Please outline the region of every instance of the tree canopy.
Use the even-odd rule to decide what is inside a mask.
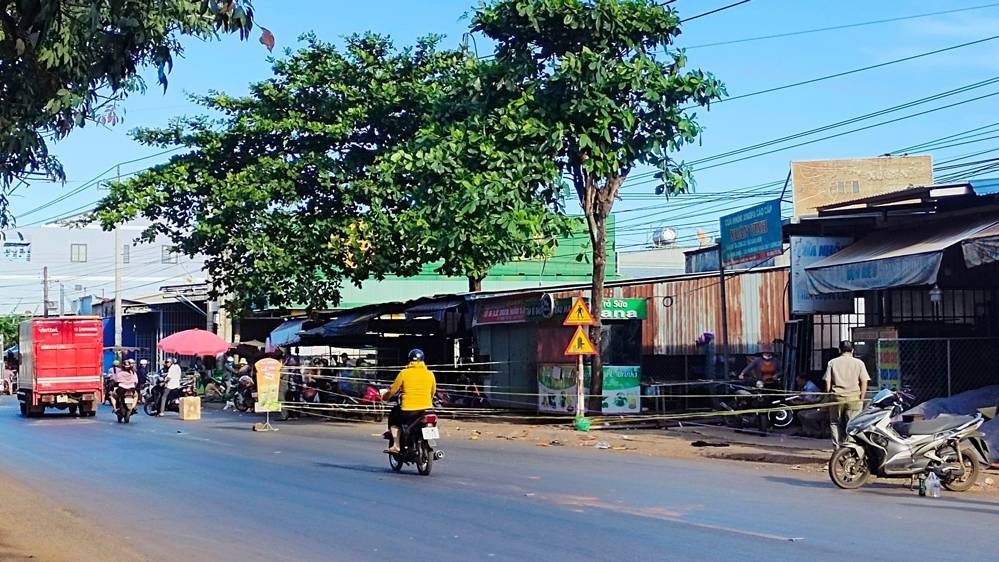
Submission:
[[[109,0],[86,2],[68,2],[56,0],[1,0],[0,5],[0,147],[0,228],[9,225],[8,196],[20,181],[33,178],[61,181],[66,177],[59,160],[50,152],[49,142],[65,137],[75,128],[91,122],[114,126],[123,118],[117,105],[127,94],[146,90],[140,72],[145,66],[158,69],[158,82],[165,88],[175,58],[183,52],[179,37],[185,35],[208,39],[220,33],[238,33],[245,39],[253,27],[254,15],[250,0],[183,0],[143,1]],[[274,38],[265,28],[260,42],[273,49]]]
[[[472,28],[496,44],[496,62],[506,84],[524,93],[516,103],[525,119],[532,119],[544,130],[540,137],[549,139],[537,152],[553,156],[563,174],[571,180],[588,223],[592,246],[593,281],[591,293],[591,313],[599,320],[602,304],[606,259],[606,222],[625,180],[636,165],[644,164],[659,167],[660,194],[680,193],[693,187],[691,171],[673,156],[682,146],[696,140],[702,131],[689,107],[706,106],[725,93],[723,85],[708,72],[686,69],[687,55],[672,46],[681,30],[677,11],[655,0],[497,0],[481,5],[472,18]],[[591,409],[599,410],[602,379],[600,355],[594,356]],[[601,332],[599,325],[592,332],[595,345],[600,345]]]
[[[440,272],[480,279],[492,265],[544,251],[566,224],[550,210],[557,202],[557,169],[517,147],[507,151],[523,130],[510,124],[510,140],[488,138],[455,122],[480,123],[502,121],[504,115],[485,111],[475,98],[479,62],[466,50],[440,50],[438,37],[425,38],[412,48],[396,49],[388,38],[371,34],[349,37],[342,49],[309,36],[301,49],[275,62],[272,79],[252,85],[250,95],[238,99],[216,92],[197,99],[202,105],[222,116],[178,120],[166,129],[139,131],[137,138],[150,145],[188,147],[190,151],[112,188],[96,213],[106,228],[141,215],[154,223],[147,235],[167,234],[184,254],[205,254],[215,293],[228,295],[237,309],[265,301],[273,307],[298,303],[319,309],[338,303],[341,284],[392,275],[415,276],[424,264],[442,261]]]

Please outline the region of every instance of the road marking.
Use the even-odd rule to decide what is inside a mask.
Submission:
[[[585,508],[616,512],[641,517],[662,520],[692,527],[756,538],[782,542],[798,542],[803,541],[804,537],[790,537],[763,532],[720,525],[691,521],[684,517],[688,511],[672,510],[661,507],[649,507],[645,508],[604,502],[599,497],[581,496],[558,496],[550,497],[542,496],[541,498],[553,501],[554,503],[573,508],[572,511],[582,511],[578,508]]]

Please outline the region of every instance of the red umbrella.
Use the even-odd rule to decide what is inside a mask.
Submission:
[[[230,348],[230,344],[215,334],[201,329],[191,329],[172,334],[159,342],[157,348],[169,353],[192,356],[216,356],[225,352]]]

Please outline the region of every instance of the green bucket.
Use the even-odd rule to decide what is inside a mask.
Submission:
[[[591,425],[591,419],[586,417],[577,417],[574,422],[574,426],[576,430],[583,432],[589,432]]]

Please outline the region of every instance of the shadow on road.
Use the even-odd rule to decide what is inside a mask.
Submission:
[[[390,468],[384,467],[379,467],[371,465],[343,464],[321,462],[317,462],[315,465],[322,468],[329,468],[379,474],[388,474],[392,472]]]
[[[822,488],[831,489],[835,486],[830,482],[817,481],[800,479],[778,476],[764,476],[764,479],[772,482],[791,485],[800,487],[815,488]]]

